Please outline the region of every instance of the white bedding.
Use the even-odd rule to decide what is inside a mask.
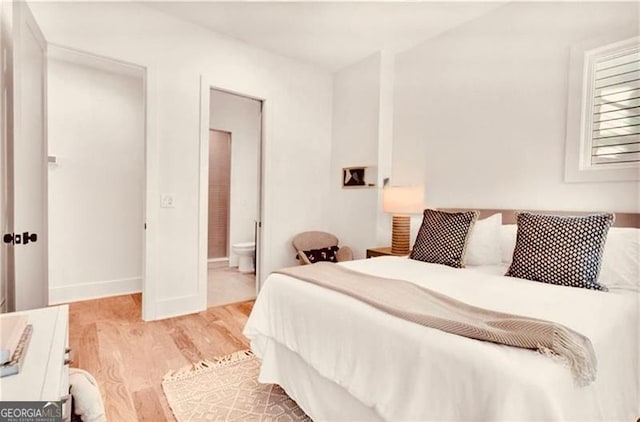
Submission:
[[[565,325],[591,338],[598,360],[598,374],[595,382],[586,387],[575,387],[570,371],[559,362],[535,352],[456,336],[390,316],[348,296],[278,274],[271,275],[258,296],[245,330],[257,355],[263,356],[269,344],[275,343],[294,353],[322,377],[340,386],[358,401],[385,420],[457,420],[572,420],[635,421],[638,415],[638,325],[640,321],[638,295],[604,292],[545,284],[501,276],[501,268],[457,269],[395,257],[382,257],[339,264],[353,269],[385,277],[409,280],[474,305],[494,310],[550,320]]]

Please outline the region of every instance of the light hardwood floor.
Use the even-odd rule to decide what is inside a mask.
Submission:
[[[73,367],[79,367],[92,373],[99,382],[109,421],[154,421],[175,420],[163,394],[161,384],[163,376],[168,372],[200,360],[228,354],[249,347],[248,340],[241,333],[253,305],[253,301],[211,308],[201,313],[158,321],[146,322],[141,321],[141,294],[134,294],[74,303],[70,304],[69,327],[69,339],[74,355]]]

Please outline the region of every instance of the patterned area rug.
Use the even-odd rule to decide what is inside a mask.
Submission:
[[[245,350],[211,361],[203,361],[169,373],[165,376],[162,384],[165,395],[178,422],[189,421],[312,421],[279,386],[271,384],[260,384],[257,380],[260,362],[250,351]]]

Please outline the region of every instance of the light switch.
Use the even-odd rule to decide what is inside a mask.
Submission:
[[[172,194],[161,194],[161,207],[164,208],[174,208],[175,205],[174,200],[174,195]]]

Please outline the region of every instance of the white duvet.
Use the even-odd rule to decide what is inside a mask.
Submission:
[[[491,274],[494,270],[457,269],[395,257],[382,257],[339,264],[352,269],[385,277],[408,280],[471,304],[489,309],[559,322],[591,338],[598,361],[596,381],[585,388],[575,386],[570,371],[560,362],[532,351],[464,338],[412,323],[387,314],[348,296],[279,274],[271,274],[259,295],[244,331],[257,355],[262,356],[261,344],[273,341],[291,350],[323,377],[341,386],[366,407],[370,407],[382,418],[389,421],[430,420],[444,421],[537,420],[572,420],[635,421],[640,415],[638,409],[638,326],[640,322],[638,295],[595,291],[546,284]]]

